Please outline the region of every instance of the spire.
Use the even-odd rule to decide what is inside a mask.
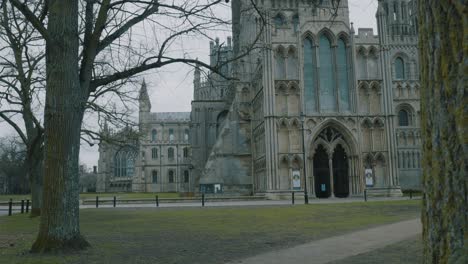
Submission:
[[[147,86],[145,80],[144,78],[142,84],[139,95],[139,99],[140,101],[143,100],[149,100],[149,98],[147,90]]]
[[[151,108],[151,103],[149,97],[145,80],[143,80],[139,95],[139,104],[140,112],[150,112]]]

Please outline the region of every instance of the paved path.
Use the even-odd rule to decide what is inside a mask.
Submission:
[[[412,237],[421,233],[421,226],[420,219],[414,219],[405,221],[342,235],[316,241],[290,248],[262,254],[242,260],[230,263],[233,264],[301,264],[307,263],[322,264],[375,250],[398,242]]]

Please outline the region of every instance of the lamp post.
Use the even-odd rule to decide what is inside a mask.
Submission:
[[[303,112],[301,112],[300,121],[301,119],[302,129],[302,139],[303,157],[303,165],[304,183],[304,194],[305,204],[307,204],[309,203],[308,194],[307,184],[306,165],[305,139],[305,135],[304,131],[305,131],[304,127],[305,117]]]

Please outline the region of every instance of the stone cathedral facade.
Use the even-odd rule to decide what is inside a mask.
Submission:
[[[346,197],[363,194],[364,189],[377,195],[401,195],[401,189],[416,189],[420,187],[421,165],[419,90],[416,8],[414,1],[404,0],[379,0],[377,14],[378,34],[367,28],[355,30],[349,20],[348,0],[341,0],[338,9],[333,7],[334,1],[290,0],[258,0],[254,1],[262,16],[256,13],[250,0],[233,0],[232,5],[233,37],[221,44],[218,39],[210,44],[210,61],[213,66],[242,54],[258,38],[254,48],[245,56],[223,66],[220,70],[225,74],[234,76],[237,81],[226,81],[217,74],[209,73],[202,77],[200,69],[195,69],[194,96],[191,113],[151,113],[145,85],[140,97],[140,140],[134,146],[134,160],[131,175],[126,176],[132,191],[167,191],[248,194],[263,194],[275,198],[288,194],[293,190],[303,192],[306,188],[311,197]],[[173,163],[159,167],[148,161],[149,150],[160,145],[168,146],[176,141],[177,154]],[[118,157],[114,152],[106,158],[108,172],[117,171],[112,163]],[[110,182],[119,177],[102,173],[100,178]],[[166,139],[171,127],[177,134],[177,140]],[[163,137],[163,141],[152,141],[153,130]],[[169,170],[173,171],[173,186],[169,187]],[[180,148],[188,148],[186,156],[180,154]],[[166,158],[158,164],[168,164]],[[167,150],[162,147],[161,154]]]

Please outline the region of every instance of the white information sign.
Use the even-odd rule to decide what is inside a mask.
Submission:
[[[300,171],[298,170],[293,170],[292,175],[293,189],[296,190],[300,190],[301,188],[301,182]]]
[[[365,176],[366,186],[368,187],[372,187],[374,185],[373,182],[373,173],[372,169],[365,169]]]

